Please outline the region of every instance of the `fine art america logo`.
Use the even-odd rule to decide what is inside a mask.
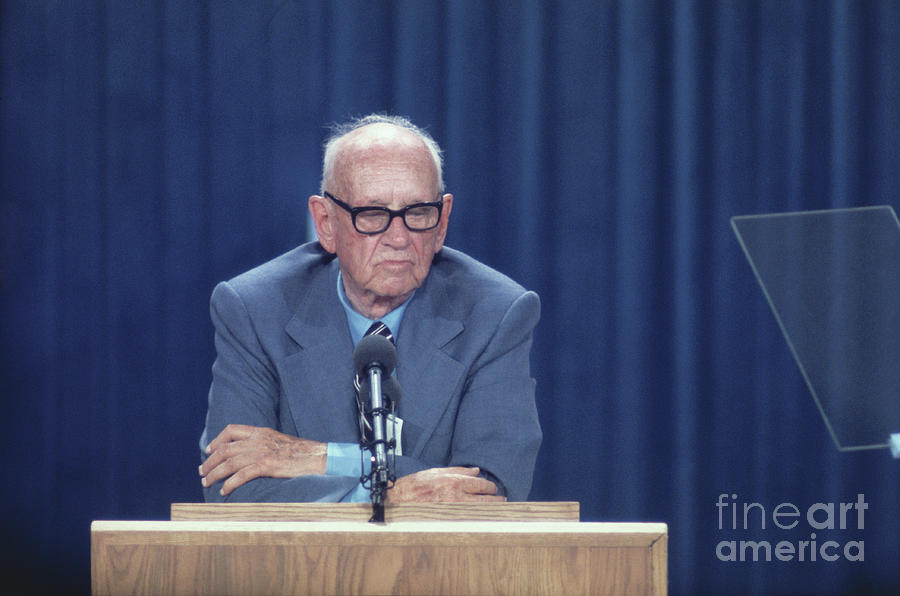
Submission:
[[[739,502],[737,494],[719,494],[716,504],[719,532],[728,532],[730,538],[736,532],[745,539],[723,539],[716,546],[716,555],[719,560],[727,562],[746,561],[819,561],[833,562],[842,558],[848,561],[864,561],[864,543],[860,535],[864,527],[865,511],[869,508],[863,494],[858,494],[855,502],[817,502],[803,509],[790,502],[784,502],[768,508],[757,502]],[[798,532],[803,536],[799,541],[793,539]],[[758,539],[759,535],[777,540]]]

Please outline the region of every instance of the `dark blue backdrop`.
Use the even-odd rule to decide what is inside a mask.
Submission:
[[[886,592],[900,588],[900,464],[885,451],[838,454],[729,228],[731,215],[877,204],[900,206],[900,4],[894,1],[476,1],[64,2],[11,0],[2,3],[2,201],[0,205],[0,339],[5,449],[2,456],[4,534],[17,551],[4,557],[4,586],[89,588],[89,524],[92,519],[165,519],[170,503],[201,499],[195,467],[213,351],[207,304],[212,285],[305,240],[306,198],[318,187],[323,124],[374,111],[400,112],[429,129],[446,149],[446,181],[457,199],[448,241],[539,292],[544,304],[533,355],[545,440],[531,498],[581,501],[584,520],[663,521],[669,523],[671,593]],[[765,505],[867,500],[865,528],[819,533],[819,540],[865,540],[864,561],[721,562],[715,546],[724,539],[808,540],[810,530],[720,531],[715,504],[720,492]]]

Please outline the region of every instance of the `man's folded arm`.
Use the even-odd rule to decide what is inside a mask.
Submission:
[[[200,439],[201,463],[207,460],[206,448],[230,423],[275,429],[280,427],[278,418],[277,405],[280,388],[276,373],[258,338],[251,319],[240,296],[228,282],[217,284],[211,298],[210,310],[215,332],[216,359],[213,366],[213,377],[209,395],[209,404],[204,432]],[[318,474],[298,476],[293,478],[257,478],[242,485],[227,495],[220,494],[225,478],[203,488],[205,499],[210,502],[236,501],[263,502],[338,501],[350,492],[358,482],[351,478]]]
[[[484,351],[474,364],[461,401],[454,433],[449,466],[478,466],[483,476],[497,484],[502,494],[512,501],[521,501],[527,499],[531,487],[535,462],[542,437],[535,401],[535,382],[530,373],[530,353],[533,331],[540,317],[540,300],[534,292],[523,292],[508,308]]]
[[[358,486],[358,480],[348,477],[321,475],[306,475],[293,478],[257,478],[237,488],[225,497],[219,493],[223,482],[219,482],[203,489],[206,502],[340,502]]]
[[[330,443],[326,474],[301,475],[291,478],[281,478],[263,477],[253,479],[235,489],[226,496],[220,493],[225,480],[221,480],[204,489],[205,501],[211,502],[368,502],[370,498],[369,490],[359,482],[364,463],[368,458],[368,453],[361,459],[358,444],[342,443]],[[433,467],[417,459],[405,456],[396,457],[395,475],[399,476],[410,474]],[[365,464],[365,472],[368,473],[369,467]]]

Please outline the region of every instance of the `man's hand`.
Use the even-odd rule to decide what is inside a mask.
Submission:
[[[326,474],[327,444],[283,434],[270,428],[230,424],[205,448],[209,457],[199,468],[202,486],[208,487],[220,480],[227,478],[220,492],[225,496],[247,482],[259,477],[289,478],[309,474]]]
[[[505,501],[506,497],[497,494],[497,486],[489,480],[479,477],[480,469],[465,467],[449,467],[447,468],[432,468],[398,478],[393,486],[387,493],[387,503],[418,502],[454,502],[477,501]]]

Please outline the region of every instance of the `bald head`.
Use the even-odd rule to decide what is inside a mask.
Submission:
[[[323,171],[321,189],[336,188],[336,170],[352,164],[352,160],[344,159],[343,154],[347,153],[358,154],[365,151],[376,152],[386,149],[394,149],[425,150],[433,164],[433,169],[437,186],[435,192],[444,191],[442,153],[440,147],[428,133],[403,117],[379,115],[375,114],[364,117],[336,127],[324,145]]]

